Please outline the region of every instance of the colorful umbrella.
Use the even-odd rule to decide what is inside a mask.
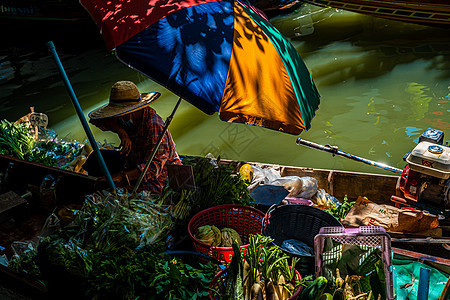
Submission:
[[[308,70],[294,47],[257,9],[245,3],[235,0],[187,0],[181,1],[165,0],[80,0],[81,4],[88,10],[100,29],[108,48],[114,49],[119,60],[149,77],[208,114],[219,112],[220,120],[256,125],[297,135],[304,129],[309,129],[311,121],[319,105],[320,97]]]

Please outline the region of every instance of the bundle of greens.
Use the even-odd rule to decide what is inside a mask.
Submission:
[[[217,271],[205,266],[205,271],[181,263],[161,254],[165,249],[165,241],[173,226],[172,219],[165,206],[152,203],[144,194],[134,196],[117,194],[93,194],[87,196],[83,207],[76,213],[74,221],[68,225],[47,235],[40,240],[36,252],[12,259],[11,264],[15,271],[36,277],[47,282],[50,290],[75,289],[81,293],[79,296],[87,296],[95,299],[118,298],[113,296],[120,295],[120,299],[134,299],[141,297],[148,299],[160,299],[164,298],[181,299],[204,296],[207,292],[207,285]]]
[[[15,252],[14,259],[8,262],[8,267],[17,272],[22,273],[29,277],[37,278],[41,275],[39,267],[36,260],[37,251],[33,244],[29,243],[21,252],[17,252],[13,250]],[[12,247],[14,246],[14,242]],[[18,242],[21,243],[23,242]]]
[[[192,165],[196,186],[196,190],[187,190],[175,191],[167,184],[163,190],[159,202],[163,204],[171,205],[173,209],[173,216],[180,221],[183,225],[196,213],[210,207],[223,204],[237,204],[248,205],[253,201],[249,194],[247,187],[247,183],[237,174],[233,174],[233,168],[226,165],[220,164],[220,156],[215,162],[208,158],[190,156],[183,158],[183,165]]]
[[[69,142],[62,140],[58,140],[55,138],[51,138],[53,139],[41,140],[36,143],[34,147],[34,151],[44,153],[53,159],[55,164],[59,167],[64,168],[64,165],[70,162],[80,154],[84,145],[75,141],[73,142]],[[40,162],[45,164],[45,162]]]
[[[25,123],[15,124],[6,120],[0,120],[0,153],[6,155],[12,156],[21,159],[25,159],[26,155],[29,155],[34,146],[35,141],[34,137],[30,133],[29,128]]]
[[[58,167],[61,160],[65,160],[65,164],[69,160],[73,160],[81,151],[82,145],[74,142],[57,141],[53,138],[46,140],[37,141],[30,131],[29,123],[25,122],[15,124],[6,120],[0,120],[0,154],[6,155],[29,161],[51,166]]]
[[[208,285],[217,272],[217,266],[209,262],[205,264],[200,264],[198,268],[192,266],[183,262],[181,258],[175,258],[147,247],[120,256],[110,256],[102,261],[102,263],[94,266],[93,275],[88,279],[89,285],[88,295],[94,299],[189,299],[206,299],[208,295]]]
[[[257,234],[249,236],[249,245],[244,251],[240,250],[236,243],[233,243],[233,257],[229,267],[225,283],[225,289],[221,299],[263,299],[269,300],[278,299],[288,299],[297,291],[302,282],[296,275],[295,270],[295,266],[299,259],[290,257],[277,247],[272,244],[273,239],[269,237]]]
[[[334,203],[332,203],[330,208],[324,209],[326,211],[333,215],[336,219],[341,220],[339,219],[344,219],[348,213],[355,203],[355,201],[352,202],[348,201],[347,195],[345,195],[343,201],[342,205],[338,205]]]

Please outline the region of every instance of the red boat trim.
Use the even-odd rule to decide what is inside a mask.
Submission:
[[[416,252],[398,248],[394,247],[392,247],[392,249],[395,253],[406,256],[421,260],[426,260],[442,264],[448,266],[450,266],[450,260],[448,259],[443,258],[429,255]]]

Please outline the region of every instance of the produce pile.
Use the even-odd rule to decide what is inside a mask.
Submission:
[[[220,164],[220,157],[216,160],[208,158],[192,156],[187,156],[182,159],[183,165],[192,165],[196,189],[194,190],[182,190],[178,191],[173,189],[167,184],[164,188],[161,195],[155,197],[155,201],[163,205],[168,205],[172,207],[172,213],[177,220],[177,223],[184,228],[192,217],[198,212],[217,205],[226,204],[234,204],[249,205],[253,200],[249,195],[248,187],[248,182],[244,181],[241,177],[233,173],[234,169],[229,165]]]
[[[323,208],[324,210],[328,212],[332,215],[337,219],[340,220],[344,219],[355,203],[355,201],[349,202],[347,196],[344,196],[343,202],[340,205],[335,203],[336,202],[331,202],[328,207]]]
[[[243,246],[239,233],[235,230],[231,228],[224,228],[220,229],[213,225],[205,225],[199,227],[194,235],[197,240],[209,246],[224,247],[231,247],[234,240],[239,246]]]
[[[236,174],[233,167],[219,163],[221,158],[185,157],[182,164],[192,166],[196,185],[195,190],[173,190],[168,183],[161,194],[150,196],[146,193],[131,195],[119,190],[113,193],[87,195],[82,207],[65,207],[63,218],[54,214],[50,216],[37,244],[31,243],[8,262],[11,269],[28,277],[45,283],[50,292],[58,294],[70,291],[78,298],[99,299],[206,299],[211,292],[221,299],[252,299],[276,300],[289,299],[295,295],[299,299],[343,299],[376,299],[381,296],[380,287],[366,280],[381,279],[379,262],[371,261],[380,257],[374,252],[356,271],[342,268],[342,259],[327,266],[325,277],[319,277],[314,279],[312,275],[302,278],[295,268],[301,259],[288,255],[272,243],[275,239],[258,234],[250,234],[246,248],[240,248],[242,241],[239,232],[228,226],[220,228],[211,224],[200,226],[194,234],[195,238],[208,246],[229,247],[233,248],[233,256],[229,267],[220,273],[222,277],[214,277],[220,270],[213,262],[200,262],[194,265],[164,252],[173,245],[169,241],[187,235],[187,224],[197,212],[222,204],[237,204],[251,206],[252,199],[249,195],[248,185],[251,181],[251,169],[242,170],[242,174]],[[342,205],[324,208],[338,218],[345,216],[352,204],[345,199]],[[47,142],[33,143],[32,147],[51,152],[52,145]],[[378,294],[369,293],[367,287],[378,289]],[[60,154],[69,150],[59,144]],[[345,280],[339,277],[344,273]]]
[[[64,168],[82,152],[83,145],[77,142],[67,142],[56,138],[54,131],[46,129],[39,139],[36,139],[30,130],[30,125],[26,122],[16,124],[5,120],[0,120],[0,154],[11,156],[17,158],[50,166]]]
[[[288,299],[299,290],[303,281],[297,274],[294,268],[299,259],[289,257],[276,246],[272,245],[273,239],[269,237],[257,234],[258,235],[250,235],[248,248],[240,249],[237,243],[233,242],[233,258],[218,288],[215,292],[221,295],[220,299],[264,299],[269,300],[280,299]]]
[[[42,237],[36,247],[30,247],[20,255],[13,258],[9,263],[9,267],[15,271],[45,282],[52,292],[70,290],[82,297],[93,299],[135,299],[139,298],[150,299],[192,299],[205,297],[208,292],[208,285],[219,268],[211,263],[200,264],[200,267],[194,267],[177,258],[165,254],[165,241],[173,228],[173,222],[167,206],[155,204],[143,195],[133,196],[117,194],[94,194],[87,197],[82,208],[74,213],[72,223],[59,229],[56,221],[44,231],[50,233]],[[54,215],[50,219],[57,220]],[[52,233],[48,229],[53,228]]]
[[[336,277],[335,282],[330,282],[323,276],[319,276],[304,289],[299,298],[301,300],[369,300],[374,299],[379,300],[383,299],[380,294],[375,298],[372,290],[365,292],[362,290],[360,281],[363,276],[351,275],[352,276],[347,275],[344,279],[340,277],[339,269],[336,269]]]
[[[188,190],[174,191],[167,185],[162,196],[156,197],[143,193],[132,196],[124,192],[87,195],[83,207],[64,207],[64,218],[52,213],[43,229],[38,244],[28,247],[9,262],[9,267],[17,272],[46,283],[50,291],[75,290],[80,293],[76,296],[96,299],[134,299],[138,298],[151,299],[201,299],[207,297],[209,284],[218,270],[218,266],[210,262],[204,262],[195,266],[185,263],[182,259],[165,254],[174,235],[187,235],[186,223],[194,212],[220,204],[248,204],[251,199],[246,188],[246,184],[239,176],[235,176],[228,166],[218,164],[215,160],[198,157],[189,157],[182,162],[192,164],[198,188],[192,191]],[[220,244],[230,245],[233,239],[239,240],[239,234],[230,228],[217,229],[214,235]],[[207,226],[200,230],[208,240]]]

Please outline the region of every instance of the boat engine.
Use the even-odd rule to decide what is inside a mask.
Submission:
[[[445,210],[450,208],[450,149],[447,145],[443,147],[443,140],[444,134],[442,131],[429,128],[420,136],[418,145],[409,153],[405,157],[407,164],[401,175],[399,187],[405,198],[412,205],[419,203],[426,207],[430,206],[436,208]]]

